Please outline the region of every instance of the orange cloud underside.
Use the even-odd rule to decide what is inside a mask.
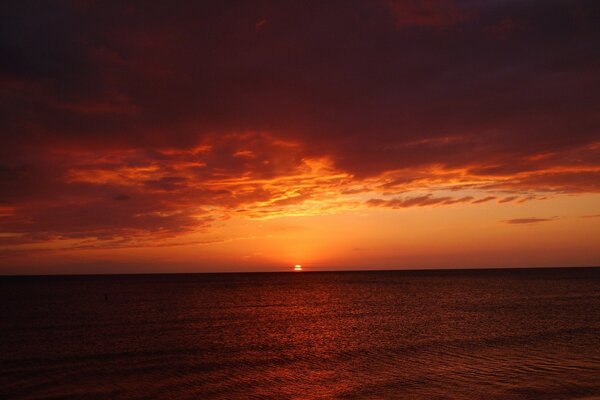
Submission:
[[[271,269],[301,263],[308,269],[419,267],[504,266],[520,262],[529,265],[558,265],[571,260],[582,265],[597,261],[598,220],[580,216],[598,213],[596,187],[577,181],[584,174],[598,175],[600,171],[592,166],[544,165],[529,171],[489,174],[473,173],[483,168],[477,165],[454,168],[439,164],[388,171],[361,179],[337,167],[329,156],[311,156],[303,143],[284,141],[269,133],[244,133],[209,139],[189,150],[169,149],[95,152],[54,150],[52,160],[63,160],[58,192],[0,208],[2,219],[2,264],[9,269],[21,263],[52,262],[65,265],[82,260],[103,270],[115,260],[135,266],[140,263],[159,269]],[[548,161],[546,157],[533,157],[534,162]]]

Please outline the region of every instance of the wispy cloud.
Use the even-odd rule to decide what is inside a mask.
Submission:
[[[496,199],[496,196],[489,196],[476,200],[473,201],[473,204],[478,204],[483,203]]]
[[[558,217],[544,218],[540,218],[533,217],[529,218],[518,218],[506,220],[502,221],[509,224],[533,224],[551,221],[558,219]]]
[[[417,207],[421,206],[440,205],[448,205],[468,202],[472,200],[473,196],[467,196],[459,198],[445,197],[433,197],[429,194],[416,197],[399,198],[389,199],[390,200],[376,198],[368,200],[367,203],[369,206],[376,207],[399,208]]]

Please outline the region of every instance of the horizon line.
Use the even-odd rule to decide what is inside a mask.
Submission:
[[[392,269],[330,269],[308,270],[297,271],[291,270],[248,271],[220,271],[176,272],[157,272],[97,273],[59,273],[37,274],[0,274],[0,279],[5,278],[21,278],[48,277],[70,277],[119,276],[138,276],[161,275],[203,275],[208,274],[212,275],[227,274],[231,275],[238,274],[277,274],[281,273],[298,275],[316,273],[354,273],[377,272],[449,272],[472,271],[508,271],[521,270],[525,271],[542,270],[592,269],[600,268],[600,265],[589,265],[585,266],[571,266],[519,267],[491,267],[437,268],[414,268]]]

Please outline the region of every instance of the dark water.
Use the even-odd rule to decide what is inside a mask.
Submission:
[[[96,398],[105,399],[365,398],[440,399],[600,399],[600,269],[421,272],[313,273],[0,278],[0,399]]]

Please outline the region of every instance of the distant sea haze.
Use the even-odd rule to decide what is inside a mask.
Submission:
[[[1,336],[0,345],[0,399],[8,399],[488,399],[600,399],[600,268],[574,268],[570,269],[352,272],[35,277],[0,277]]]

